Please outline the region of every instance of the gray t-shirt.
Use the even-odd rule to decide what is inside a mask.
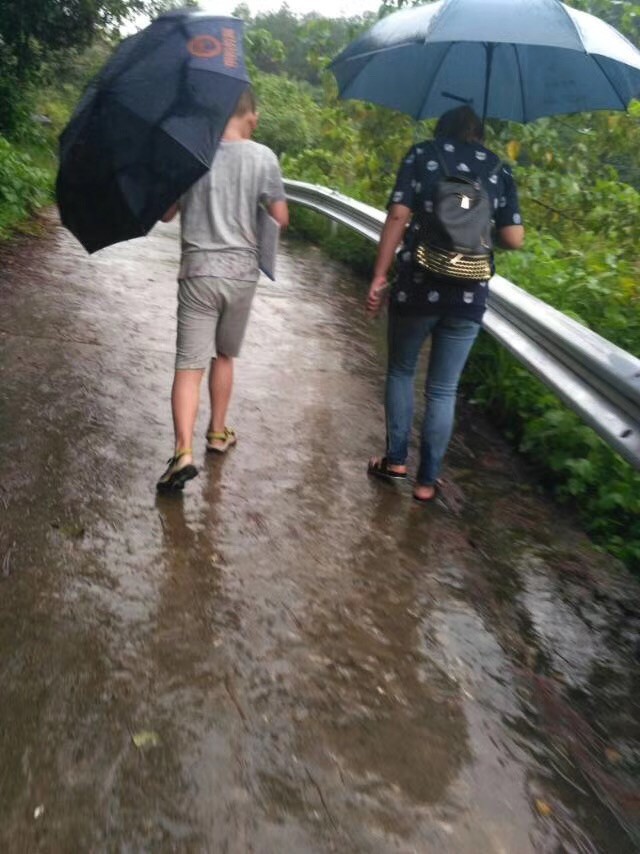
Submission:
[[[276,155],[268,147],[252,141],[223,141],[219,145],[210,171],[195,183],[180,200],[182,253],[179,278],[206,276],[237,279],[243,281],[257,281],[258,275],[257,218],[259,205],[286,199],[280,168]]]

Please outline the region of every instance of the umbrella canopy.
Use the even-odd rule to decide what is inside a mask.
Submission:
[[[111,244],[146,234],[176,199],[210,168],[222,132],[248,82],[243,56],[241,20],[179,11],[162,16],[145,29],[122,42],[93,83],[88,88],[60,139],[60,164],[56,189],[62,220],[90,253]]]
[[[468,103],[482,116],[525,122],[554,114],[607,109],[626,109],[630,100],[640,95],[640,52],[614,28],[594,16],[571,8],[557,0],[443,0],[398,12],[384,18],[346,48],[330,65],[338,82],[341,97],[365,100],[405,112],[416,119],[438,116],[460,103]]]

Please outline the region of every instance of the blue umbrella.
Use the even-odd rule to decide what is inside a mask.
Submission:
[[[164,15],[142,31],[122,42],[85,94],[60,139],[60,165],[56,189],[62,220],[90,253],[117,242],[146,234],[172,203],[210,168],[221,134],[248,80],[243,58],[242,20],[181,11]]]
[[[365,100],[401,111],[419,119],[436,116],[461,103],[470,104],[481,116],[527,122],[543,116],[604,109],[623,110],[640,92],[640,52],[618,31],[595,16],[571,8],[557,0],[443,0],[401,11],[384,18],[346,48],[331,64],[342,98]]]

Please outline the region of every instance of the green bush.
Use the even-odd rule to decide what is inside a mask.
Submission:
[[[53,184],[53,172],[36,166],[29,155],[21,152],[6,139],[0,135],[0,238],[6,238],[12,227],[31,214],[36,209],[51,199]]]
[[[538,466],[540,478],[554,493],[559,500],[571,503],[577,510],[587,531],[593,536],[594,540],[635,570],[640,571],[640,475],[619,456],[523,366],[488,335],[482,335],[475,348],[464,377],[464,386],[470,397],[482,406],[501,427],[523,453]]]
[[[594,540],[635,569],[640,571],[640,474],[614,452],[552,393],[494,341],[485,335],[475,349],[465,375],[465,384],[471,395],[507,430],[519,449],[539,466],[541,476],[559,499],[573,503]],[[632,353],[640,352],[640,286],[634,271],[635,258],[623,240],[605,242],[601,234],[584,230],[567,245],[549,235],[529,230],[525,251],[499,257],[498,265],[500,273],[565,313]],[[634,211],[640,212],[640,194],[628,186],[610,184],[602,198],[620,206],[624,201]],[[623,223],[629,221],[622,205]]]
[[[320,133],[319,109],[311,95],[308,87],[276,75],[256,73],[254,81],[255,87],[259,100],[260,121],[256,139],[274,150],[278,156],[303,151],[318,144]]]

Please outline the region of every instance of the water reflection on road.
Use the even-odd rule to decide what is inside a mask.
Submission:
[[[233,421],[241,441],[225,459],[198,457],[202,472],[181,497],[155,496],[154,482],[171,447],[168,395],[172,360],[177,239],[171,225],[145,239],[86,258],[61,231],[4,253],[0,283],[0,441],[3,451],[0,503],[0,845],[2,851],[422,852],[635,851],[640,839],[638,664],[633,654],[640,623],[639,587],[600,556],[544,496],[479,416],[464,407],[447,474],[455,487],[444,502],[426,508],[412,503],[410,493],[366,480],[367,454],[381,450],[382,329],[365,321],[360,306],[364,283],[308,245],[290,244],[284,248],[279,283],[261,285],[245,350],[238,366]],[[197,436],[207,428],[203,406]]]

